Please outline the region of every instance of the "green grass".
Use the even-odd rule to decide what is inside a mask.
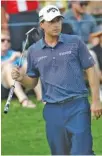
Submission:
[[[2,120],[1,127],[1,147],[2,155],[49,155],[50,153],[49,147],[46,140],[45,127],[45,125],[42,114],[43,106],[43,104],[38,102],[32,97],[29,98],[32,99],[34,103],[38,104],[37,105],[36,109],[29,109],[23,108],[19,105],[18,100],[14,99],[12,100],[8,114],[5,115],[3,112],[5,102],[7,101],[3,100],[2,99],[2,103],[1,120]],[[92,130],[94,142],[94,150],[97,155],[102,154],[102,117],[101,119],[92,121]]]

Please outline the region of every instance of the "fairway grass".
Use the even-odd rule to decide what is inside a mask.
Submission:
[[[10,106],[8,114],[4,114],[3,111],[5,102],[7,101],[3,100],[2,99],[1,120],[1,149],[2,155],[50,155],[50,152],[48,144],[46,140],[45,127],[45,123],[42,114],[43,109],[44,105],[42,103],[38,102],[31,96],[30,99],[32,99],[35,104],[36,102],[37,107],[34,109],[32,109],[22,108],[19,103],[17,99],[13,99]],[[95,154],[100,155],[102,155],[102,117],[101,119],[92,121],[92,132],[94,141],[94,145],[93,148],[95,152]]]

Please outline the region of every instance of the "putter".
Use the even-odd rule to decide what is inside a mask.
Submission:
[[[4,107],[4,113],[7,114],[9,109],[10,104],[12,99],[12,97],[14,93],[14,91],[16,80],[14,80],[14,84],[11,86],[8,97],[6,103]],[[24,56],[24,51],[25,53],[27,42],[28,44],[28,40],[29,34],[33,31],[37,29],[35,27],[31,29],[26,33],[27,38],[26,36],[26,40],[22,51],[22,55],[21,55],[18,67],[22,66],[21,65],[22,60]]]

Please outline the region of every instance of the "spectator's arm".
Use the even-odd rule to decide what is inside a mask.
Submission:
[[[5,6],[1,6],[1,29],[8,30],[8,21],[7,14],[4,7]]]

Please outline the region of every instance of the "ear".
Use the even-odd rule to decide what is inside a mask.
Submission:
[[[43,30],[44,26],[44,22],[41,22],[40,25],[40,26]]]

